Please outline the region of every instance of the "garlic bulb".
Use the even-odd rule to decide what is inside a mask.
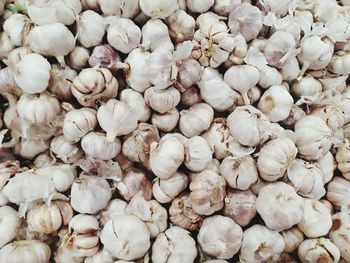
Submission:
[[[191,87],[186,89],[181,95],[181,101],[180,99],[181,104],[185,106],[190,107],[194,105],[202,102],[202,99],[199,88],[195,86],[193,86]]]
[[[6,19],[3,25],[3,29],[13,45],[17,46],[21,46],[23,45],[28,34],[30,30],[30,19],[26,16],[22,14],[14,14],[7,19]]]
[[[90,51],[86,48],[79,46],[75,46],[74,48],[69,55],[69,60],[71,67],[77,70],[79,70],[85,67],[88,63],[89,58],[90,54]]]
[[[99,102],[103,102],[116,97],[118,90],[118,82],[117,80],[108,69],[102,68],[86,68],[81,71],[78,76],[75,77],[73,81],[73,85],[71,90],[73,95],[78,101],[82,106],[90,107],[94,107]]]
[[[189,232],[181,228],[176,226],[172,226],[163,233],[159,234],[154,242],[152,246],[152,262],[155,263],[185,262],[194,262],[197,255],[197,252],[195,240],[191,237]]]
[[[152,18],[159,18],[163,19],[171,15],[178,8],[178,4],[176,0],[172,0],[160,1],[155,2],[152,0],[139,0],[140,8],[144,14],[145,13],[148,16]]]
[[[205,169],[212,159],[212,151],[206,139],[202,137],[198,136],[195,136],[190,138],[187,142],[185,146],[185,153],[186,157],[184,163],[187,168],[194,172],[199,172]]]
[[[191,11],[197,13],[204,13],[208,11],[214,4],[214,0],[186,0],[187,8]]]
[[[105,130],[107,134],[107,141],[112,141],[117,136],[126,135],[130,133],[136,129],[138,120],[131,110],[130,106],[124,102],[114,99],[110,99],[108,102],[100,107],[97,112],[97,117],[99,124],[103,130]]]
[[[0,59],[3,59],[7,57],[10,52],[14,49],[14,46],[9,37],[5,32],[1,32],[0,35]]]
[[[181,131],[184,135],[188,137],[192,137],[200,134],[204,131],[209,128],[211,123],[213,119],[214,113],[213,109],[207,104],[203,103],[198,103],[200,104],[196,104],[187,110],[182,110],[180,113],[179,127]]]
[[[327,152],[324,156],[317,160],[317,163],[322,172],[322,176],[323,184],[326,184],[331,181],[334,175],[334,172],[336,168],[337,167],[336,162],[331,152]],[[340,170],[342,169],[337,168]]]
[[[155,199],[160,203],[168,203],[180,194],[188,185],[188,179],[187,177],[184,173],[176,172],[169,177],[170,178],[164,179],[156,178],[153,182],[152,192]]]
[[[75,167],[68,164],[58,163],[44,167],[40,170],[40,173],[43,173],[50,177],[53,183],[56,190],[60,192],[64,192],[68,190],[71,186],[76,176],[76,171]]]
[[[325,189],[323,185],[323,175],[321,170],[318,165],[313,163],[309,163],[301,159],[295,159],[291,164],[287,171],[287,176],[295,190],[302,196],[316,199],[320,199],[326,193]]]
[[[303,213],[302,220],[298,223],[298,227],[307,237],[311,238],[315,238],[327,235],[332,226],[332,221],[331,214],[327,207],[324,204],[317,200],[311,199],[305,199],[303,205]]]
[[[224,178],[216,173],[209,170],[205,170],[194,176],[191,182],[189,187],[191,192],[190,197],[192,203],[192,207],[195,212],[202,215],[209,215],[223,208],[224,204],[224,198],[226,194],[225,190],[226,184]]]
[[[294,144],[290,139],[286,138],[277,138],[268,142],[261,148],[257,162],[260,176],[265,180],[270,181],[274,181],[284,176],[285,173],[292,163],[295,158],[297,154],[297,149]]]
[[[112,47],[121,52],[127,54],[139,45],[141,40],[141,31],[139,27],[131,20],[126,18],[119,18],[114,21],[108,28],[107,33],[107,38],[108,42]]]
[[[331,202],[336,209],[342,209],[342,208],[346,209],[350,208],[350,190],[349,185],[350,187],[350,181],[347,180],[341,177],[334,177],[327,187],[327,200]]]
[[[333,105],[326,105],[328,106],[319,107],[312,111],[311,115],[316,116],[317,116],[323,119],[327,125],[332,131],[336,135],[337,131],[343,127],[345,122],[345,116],[343,112],[339,106]]]
[[[221,164],[219,169],[221,174],[225,179],[228,185],[229,186],[234,189],[245,190],[249,189],[250,186],[256,181],[258,177],[258,173],[256,168],[256,164],[253,158],[249,155],[245,156],[229,156],[224,159]]]
[[[139,12],[140,14],[139,0],[120,0],[116,1],[112,0],[99,0],[98,3],[100,8],[104,15],[116,15],[122,17],[130,18],[134,18]]]
[[[159,19],[151,19],[146,22],[142,28],[142,45],[143,49],[153,52],[157,49],[160,49],[172,51],[174,50],[174,46],[171,41],[169,34],[168,27]],[[144,70],[144,68],[141,69]],[[169,0],[172,1],[174,0]]]
[[[285,247],[285,243],[283,237],[279,233],[268,228],[264,226],[256,224],[249,228],[244,231],[243,236],[242,244],[240,254],[240,260],[243,262],[254,262],[273,261],[277,261]]]
[[[230,217],[239,225],[243,227],[248,225],[251,221],[256,215],[256,196],[249,190],[245,191],[235,190],[229,190],[224,200],[225,204],[224,211],[224,215]]]
[[[298,151],[301,156],[307,160],[315,160],[321,157],[328,152],[332,145],[331,139],[332,133],[330,129],[326,124],[320,117],[314,116],[306,116],[298,121],[295,125],[296,144]]]
[[[136,115],[138,120],[144,122],[145,122],[150,118],[151,114],[151,110],[149,106],[147,104],[143,96],[139,92],[135,91],[132,89],[124,89],[120,94],[120,101],[127,103],[131,108],[132,112]]]
[[[349,58],[350,60],[349,52],[343,51],[339,51],[334,54],[330,63],[328,67],[331,72],[338,75],[346,75],[350,73],[349,62],[350,62]]]
[[[106,210],[101,211],[100,214],[101,216],[99,220],[99,221],[102,227],[103,226],[112,218],[116,216],[125,214],[127,212],[125,211],[128,204],[127,202],[120,199],[114,199],[112,200],[111,200],[105,209]],[[99,226],[98,222],[96,231],[97,230]]]
[[[302,218],[303,212],[303,200],[296,192],[292,187],[285,183],[281,182],[265,185],[259,192],[256,202],[256,207],[257,211],[264,221],[265,223],[270,229],[280,231],[285,230],[300,222]]]
[[[332,242],[336,245],[340,252],[341,256],[345,261],[345,262],[350,260],[350,252],[348,248],[348,239],[350,235],[349,229],[350,221],[350,216],[348,211],[344,211],[337,213],[332,217],[333,223],[333,225],[330,231],[329,236]]]
[[[306,75],[298,81],[293,84],[290,90],[294,93],[293,94],[300,98],[300,97],[317,95],[321,92],[323,88],[321,82],[317,80],[312,76],[310,75]]]
[[[89,48],[101,44],[103,37],[105,33],[105,29],[106,25],[105,24],[102,16],[92,10],[88,10],[81,13],[77,21],[77,39],[84,47]]]
[[[149,88],[145,91],[144,96],[144,98],[147,104],[154,110],[160,113],[164,113],[169,111],[177,106],[180,101],[181,98],[180,93],[176,88],[172,87],[171,87],[164,89],[159,89],[155,86],[150,88]]]
[[[51,251],[48,245],[43,242],[36,240],[19,240],[8,244],[0,249],[0,262],[11,262],[16,263],[23,262],[24,258],[29,263],[46,263],[50,261]]]
[[[37,26],[32,29],[28,35],[26,41],[31,49],[35,52],[45,56],[52,56],[56,58],[60,64],[65,64],[64,60],[64,56],[68,55],[74,48],[75,44],[75,39],[73,35],[68,28],[63,25],[59,23],[54,23],[46,25]]]
[[[49,148],[49,143],[47,140],[41,139],[38,140],[34,139],[26,139],[22,137],[19,143],[15,145],[14,150],[13,148],[14,153],[23,157],[24,158],[28,159],[32,159],[40,153],[44,152],[45,151]]]
[[[175,173],[184,160],[185,156],[185,150],[183,145],[180,140],[174,137],[164,137],[158,143],[154,142],[150,144],[150,151],[149,166],[152,171],[155,175],[161,179],[166,179],[172,176],[173,173]]]
[[[292,228],[282,231],[281,234],[283,236],[285,243],[285,247],[284,252],[291,253],[298,249],[298,248],[303,241],[304,239],[304,235],[302,231],[296,226],[292,227]]]
[[[291,81],[296,79],[299,75],[301,70],[300,71],[298,59],[294,57],[293,57],[288,61],[280,68],[280,72],[282,76],[283,80],[287,81]]]
[[[336,154],[336,160],[338,164],[338,170],[342,173],[343,177],[349,180],[350,180],[350,146],[348,141],[346,140],[345,144],[341,146],[338,150]]]
[[[25,92],[31,94],[40,93],[44,91],[47,87],[49,82],[50,76],[51,65],[45,58],[38,54],[32,53],[33,54],[28,54],[22,57],[18,64],[14,65],[14,78],[17,85]]]
[[[180,115],[177,109],[175,108],[171,110],[163,114],[162,114],[155,112],[152,115],[152,119],[151,117],[152,124],[158,128],[160,130],[164,132],[169,132],[173,130],[177,125]]]
[[[83,150],[79,149],[77,145],[69,141],[62,135],[61,135],[52,139],[51,143],[50,144],[50,149],[55,155],[66,163],[73,163],[80,159],[83,154]]]
[[[145,174],[142,170],[131,167],[131,168],[126,169],[122,178],[120,182],[118,182],[116,186],[120,194],[125,200],[129,201],[135,196],[138,194],[142,196],[145,200],[150,200],[152,197],[152,184],[147,178]]]
[[[212,8],[214,12],[221,16],[228,16],[234,8],[240,5],[241,4],[241,0],[216,0]]]
[[[19,215],[18,215],[16,210],[9,206],[1,206],[0,209],[0,218],[1,222],[0,229],[0,247],[2,248],[6,244],[13,240],[16,236],[19,228],[20,226],[20,220]]]
[[[77,142],[86,134],[94,129],[97,125],[96,110],[87,107],[83,107],[83,108],[71,110],[65,115],[62,129],[64,137],[68,140],[73,142]]]
[[[200,246],[204,253],[219,259],[229,259],[233,257],[239,250],[241,246],[242,242],[243,232],[240,226],[235,223],[231,218],[218,215],[214,215],[205,219],[204,220],[198,234],[197,239]]]
[[[109,220],[105,225],[102,230],[100,238],[102,243],[107,251],[113,256],[119,259],[126,260],[132,260],[137,259],[144,256],[150,247],[150,234],[147,225],[143,222],[137,217],[133,215],[118,215]]]
[[[82,213],[93,214],[105,208],[112,195],[110,187],[106,179],[101,178],[96,176],[81,176],[73,182],[71,189],[71,205],[76,212]]]
[[[166,19],[166,23],[168,24],[169,29],[169,33],[172,39],[177,43],[192,39],[195,31],[195,19],[184,11],[180,9],[176,11],[172,14]]]
[[[119,54],[108,44],[105,44],[94,47],[92,53],[88,59],[88,64],[92,67],[108,68],[109,69],[113,72],[114,72],[120,69],[125,69],[126,71],[128,67],[126,64],[122,63]]]
[[[114,138],[113,140],[109,141],[107,137],[104,133],[91,131],[85,135],[84,136],[81,141],[81,146],[85,153],[90,156],[95,158],[99,158],[103,160],[108,160],[113,158],[117,156],[119,153],[121,149],[121,143],[119,139],[120,138]]]
[[[73,70],[67,66],[63,69],[58,66],[60,65],[54,64],[52,67],[51,74],[49,82],[49,89],[53,94],[57,96],[58,99],[64,100],[68,100],[72,98],[72,94],[71,90],[73,78],[77,76],[77,72]]]
[[[333,262],[331,263],[339,262],[340,257],[340,253],[339,250],[336,245],[333,244],[329,239],[323,238],[317,238],[319,239],[315,239],[307,240],[303,241],[298,249],[298,256],[302,263],[315,262],[320,261],[324,261]]]
[[[170,220],[173,224],[178,226],[189,231],[199,230],[203,220],[203,216],[200,215],[193,211],[192,206],[190,199],[190,197],[188,193],[184,193],[177,197],[173,200],[169,209],[169,212]]]
[[[178,66],[178,73],[176,83],[176,88],[181,92],[186,92],[187,89],[198,83],[201,78],[203,68],[197,60],[190,58],[188,58],[181,61],[181,62]]]

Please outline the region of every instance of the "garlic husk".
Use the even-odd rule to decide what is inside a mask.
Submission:
[[[88,64],[92,67],[108,68],[109,69],[113,72],[114,72],[120,69],[127,69],[128,66],[126,64],[122,63],[119,54],[108,44],[104,44],[94,47],[94,48],[89,58],[88,59]]]
[[[346,262],[350,260],[350,252],[348,249],[348,239],[350,234],[349,229],[350,220],[350,216],[348,211],[343,211],[333,215],[332,220],[333,220],[333,224],[329,234],[329,236],[331,240],[338,248],[340,252],[341,256],[345,261]]]
[[[180,101],[181,98],[180,93],[176,88],[172,87],[171,87],[164,89],[158,89],[156,86],[149,88],[145,91],[144,96],[144,98],[147,104],[154,110],[160,113],[164,113],[169,111],[177,106]]]
[[[105,28],[106,26],[103,17],[97,13],[91,10],[88,10],[81,13],[77,21],[77,39],[84,47],[89,48],[101,44],[103,37],[105,33]]]
[[[87,48],[79,46],[75,46],[73,50],[70,52],[69,57],[69,64],[73,69],[78,70],[79,70],[87,66],[90,54],[90,52]]]
[[[317,160],[317,163],[322,172],[323,185],[324,184],[326,184],[331,181],[334,175],[334,172],[337,167],[336,161],[331,152],[328,152],[322,157]],[[340,171],[342,170],[338,167],[338,168]]]
[[[83,151],[75,144],[69,141],[62,135],[61,135],[52,139],[51,143],[50,144],[50,150],[54,153],[56,157],[61,159],[63,162],[68,163],[73,163],[80,159],[83,155]]]
[[[30,21],[30,19],[26,16],[22,14],[13,14],[7,19],[5,21],[3,25],[3,29],[11,41],[12,44],[16,46],[21,46],[23,45],[28,34],[31,28]]]
[[[170,202],[182,192],[188,185],[188,179],[187,177],[184,173],[178,172],[173,173],[170,178],[164,179],[156,178],[153,182],[152,192],[155,199],[160,203],[168,203]]]
[[[195,240],[191,237],[189,232],[181,228],[176,226],[172,226],[163,233],[157,236],[155,241],[152,246],[152,262],[156,263],[173,262],[194,262],[197,255],[197,252]]]
[[[281,234],[283,236],[285,243],[285,247],[284,252],[291,253],[298,249],[298,248],[303,241],[304,239],[304,235],[302,231],[296,226],[292,227],[292,228],[282,231]]]
[[[185,40],[189,40],[193,37],[195,29],[195,22],[194,18],[182,10],[177,10],[166,19],[166,23],[168,24],[169,28],[169,33],[172,39],[176,42],[181,42]]]
[[[178,5],[177,0],[156,1],[151,0],[140,0],[139,2],[140,8],[144,14],[145,13],[148,16],[152,18],[159,18],[163,19],[171,15],[178,7]]]
[[[327,235],[332,226],[332,221],[331,214],[327,207],[324,204],[317,200],[311,199],[304,199],[303,209],[304,213],[303,212],[302,220],[298,223],[298,227],[307,237],[311,238],[315,238]]]
[[[187,168],[194,172],[198,172],[204,170],[211,161],[212,159],[212,151],[206,139],[202,137],[198,136],[194,136],[194,137],[189,138],[185,146],[185,153],[186,157],[184,163]]]
[[[142,45],[143,49],[153,52],[157,49],[160,49],[172,51],[174,50],[174,46],[171,41],[169,34],[168,27],[159,19],[151,19],[147,21],[147,22],[142,28]],[[144,68],[141,69],[144,70]]]
[[[302,218],[303,212],[303,200],[290,185],[282,182],[279,182],[265,185],[259,192],[256,202],[256,207],[257,211],[264,221],[265,223],[270,229],[280,231],[285,230],[300,222]]]
[[[0,231],[1,235],[0,242],[0,246],[1,248],[6,244],[13,240],[16,236],[20,225],[20,220],[19,215],[18,215],[16,210],[9,206],[4,205],[0,207],[0,214],[1,222]]]
[[[312,239],[303,241],[300,245],[298,249],[298,256],[302,263],[322,261],[334,262],[339,262],[340,256],[340,252],[336,245],[332,243],[329,239],[323,238],[320,238],[316,239]]]
[[[169,132],[173,130],[177,125],[178,121],[180,117],[179,111],[175,108],[173,108],[173,109],[169,111],[162,114],[155,112],[152,114],[151,121],[153,125],[157,127],[160,131],[167,132]]]
[[[51,251],[48,245],[43,242],[36,240],[19,240],[8,244],[0,249],[0,262],[12,262],[16,263],[23,262],[23,259],[29,260],[28,262],[44,263],[48,263],[51,255]]]
[[[334,177],[331,182],[327,185],[327,200],[330,201],[337,210],[344,209],[349,209],[350,207],[350,190],[349,192],[350,181],[347,180],[341,177]]]
[[[68,100],[71,99],[72,95],[71,90],[73,79],[77,76],[77,72],[67,66],[66,65],[64,69],[62,69],[58,66],[60,65],[54,64],[50,73],[49,87],[48,87],[51,92],[56,95],[58,99],[64,100]]]
[[[133,260],[144,256],[150,247],[150,234],[147,225],[143,222],[137,217],[133,215],[119,215],[114,217],[107,222],[102,230],[100,238],[102,243],[107,251],[113,256],[119,259],[126,260]]]
[[[244,231],[243,236],[242,244],[240,254],[240,260],[243,262],[248,262],[277,261],[284,249],[285,243],[283,237],[276,231],[271,230],[265,226],[257,224],[249,228]]]
[[[79,178],[75,179],[72,185],[71,190],[71,205],[74,210],[81,213],[93,214],[105,208],[112,195],[110,187],[106,179],[101,178],[96,176],[80,176]]]

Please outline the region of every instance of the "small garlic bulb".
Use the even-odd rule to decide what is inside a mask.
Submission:
[[[283,177],[285,173],[292,163],[295,158],[297,154],[297,149],[294,143],[290,139],[286,138],[277,138],[268,142],[261,148],[258,159],[257,163],[259,171],[260,176],[265,180],[270,181],[274,181],[278,179]]]
[[[169,50],[167,51],[172,51],[174,50],[174,46],[170,39],[168,27],[159,19],[151,19],[146,22],[142,28],[142,45],[143,49],[147,50],[152,52],[158,49]],[[144,71],[144,68],[142,68],[142,71]],[[169,0],[172,1],[174,0]]]
[[[255,183],[258,177],[258,172],[257,172],[255,160],[249,155],[245,156],[229,156],[224,159],[221,163],[219,170],[220,170],[220,174],[224,177],[228,185],[229,186],[234,189],[245,190],[249,189],[252,184]]]
[[[196,104],[187,110],[182,110],[180,113],[179,127],[181,131],[184,135],[188,137],[192,137],[200,134],[204,131],[208,129],[213,120],[214,114],[214,109],[207,104],[203,103],[198,103],[200,104]]]
[[[324,184],[326,184],[331,181],[334,175],[334,172],[337,166],[334,158],[331,152],[329,152],[324,155],[324,156],[317,160],[317,163],[322,172],[322,179]]]
[[[110,219],[105,225],[102,230],[100,238],[102,243],[107,251],[114,257],[124,260],[132,260],[137,259],[144,256],[150,247],[150,234],[147,225],[137,217],[133,215],[119,215]]]
[[[233,257],[239,250],[242,244],[243,231],[240,226],[235,223],[231,218],[219,215],[213,215],[215,216],[208,217],[204,220],[198,234],[197,239],[200,246],[203,252],[208,255],[212,256],[219,259],[229,259]]]
[[[163,19],[169,16],[173,13],[174,13],[177,8],[178,10],[178,5],[177,0],[171,0],[159,1],[155,2],[152,0],[140,0],[139,3],[141,11],[151,18],[159,18]]]
[[[36,53],[32,53],[23,56],[19,62],[15,65],[14,74],[14,79],[17,85],[25,92],[31,94],[40,93],[44,91],[48,86],[50,75],[51,66],[49,62],[42,56]]]
[[[82,137],[81,142],[81,146],[84,151],[87,155],[92,157],[94,158],[98,158],[104,160],[108,160],[116,157],[119,153],[121,149],[121,143],[119,139],[120,138],[115,138],[111,141],[108,140],[106,135],[104,133],[91,131]]]
[[[80,70],[85,67],[87,66],[90,55],[90,51],[86,48],[79,46],[75,46],[74,48],[69,55],[69,61],[72,68],[76,70]]]
[[[226,194],[225,187],[226,187],[226,183],[223,177],[216,173],[212,171],[208,170],[204,170],[198,174],[194,175],[189,187],[191,192],[190,197],[192,203],[192,207],[195,212],[202,215],[210,215],[217,211],[222,209],[224,205],[224,198]]]
[[[4,205],[0,207],[0,222],[1,220],[0,229],[0,247],[2,248],[6,244],[13,240],[16,236],[21,222],[16,210],[9,206]]]
[[[194,172],[199,172],[205,169],[212,159],[212,151],[206,139],[202,137],[198,136],[194,136],[194,137],[189,138],[185,145],[185,156],[186,154],[184,165],[190,170]]]
[[[103,102],[116,97],[118,90],[118,82],[117,80],[108,69],[102,68],[86,68],[81,71],[78,76],[75,77],[73,81],[73,85],[71,90],[73,95],[78,101],[82,106],[91,107],[95,107],[98,102]]]
[[[264,221],[265,223],[270,229],[280,231],[285,230],[300,222],[302,218],[303,212],[303,198],[299,196],[293,188],[289,185],[285,183],[281,182],[274,183],[268,184],[261,189],[257,198],[256,203],[256,207],[257,211]]]
[[[152,114],[151,121],[153,125],[157,127],[160,131],[167,132],[169,132],[173,130],[177,125],[178,121],[180,117],[179,111],[175,108],[173,108],[173,109],[163,114],[162,114],[155,112]]]
[[[28,263],[46,263],[50,261],[51,251],[48,245],[43,242],[36,240],[19,240],[8,244],[0,249],[0,262],[9,262],[18,263],[23,262],[24,258]]]
[[[177,197],[173,200],[169,209],[169,212],[170,220],[173,224],[178,226],[186,230],[191,231],[199,230],[200,227],[202,223],[204,216],[200,215],[193,211],[191,202],[190,197],[188,193],[184,193]]]
[[[154,110],[160,113],[164,113],[169,111],[174,108],[179,104],[181,97],[180,93],[176,88],[172,87],[171,87],[164,89],[159,89],[155,86],[150,88],[149,88],[145,91],[144,96],[144,98],[147,104]]]
[[[299,98],[301,97],[308,96],[318,95],[322,90],[323,88],[321,82],[317,80],[312,76],[310,75],[306,75],[298,81],[297,81],[292,85],[291,90],[293,94]]]
[[[114,99],[110,99],[108,102],[100,107],[97,112],[97,117],[99,124],[103,130],[107,132],[107,141],[112,141],[117,136],[126,135],[130,133],[136,129],[138,121],[136,117],[133,113],[130,106],[124,102]]]
[[[327,185],[327,200],[331,202],[336,209],[349,209],[350,207],[350,181],[345,179],[341,177],[334,177],[331,182]]]
[[[106,179],[101,178],[96,176],[81,176],[75,180],[72,185],[71,190],[71,205],[75,211],[81,213],[94,214],[99,211],[105,208],[112,195],[110,187]]]
[[[301,71],[299,67],[299,62],[297,58],[293,57],[288,61],[280,68],[280,72],[284,81],[292,81],[294,80],[299,76]]]
[[[337,167],[338,169],[342,174],[344,178],[350,180],[350,146],[348,141],[346,139],[346,141],[338,150],[336,154],[336,160],[338,164]]]
[[[152,192],[155,199],[160,203],[168,203],[170,202],[176,197],[185,189],[187,188],[188,184],[188,178],[184,173],[178,172],[173,173],[170,178],[164,179],[156,178],[153,182]]]
[[[196,243],[194,239],[191,237],[189,232],[181,228],[176,226],[172,226],[163,233],[159,234],[154,242],[152,246],[152,262],[155,263],[185,262],[194,262],[197,255]]]
[[[73,79],[77,76],[77,72],[67,66],[63,69],[57,64],[53,64],[55,65],[52,65],[51,76],[49,82],[49,90],[61,100],[66,100],[66,101],[72,98],[72,94],[71,90]]]
[[[327,235],[332,226],[332,217],[330,212],[326,206],[321,202],[317,200],[313,199],[304,199],[303,208],[303,213],[302,220],[298,223],[298,227],[307,237],[311,238],[315,238]]]
[[[284,252],[291,253],[298,249],[298,248],[303,241],[304,239],[304,235],[302,231],[296,226],[292,227],[292,228],[282,231],[281,234],[283,236],[285,243],[285,247]]]
[[[349,52],[343,51],[339,51],[334,54],[330,63],[328,67],[329,71],[330,71],[335,74],[340,75],[347,75],[350,73],[350,69],[349,65],[350,59]]]
[[[51,143],[50,144],[50,150],[55,154],[57,158],[59,158],[66,163],[73,163],[80,159],[83,155],[83,151],[75,144],[69,141],[62,135],[61,135],[52,139]]]
[[[169,29],[169,33],[172,39],[177,43],[192,39],[195,31],[195,20],[192,16],[188,14],[183,10],[182,11],[181,9],[176,11],[172,14],[166,19],[166,23],[168,24]]]
[[[350,227],[350,215],[348,211],[343,211],[333,215],[332,219],[333,221],[333,225],[329,233],[329,236],[331,240],[337,247],[340,251],[341,256],[347,263],[350,259],[349,243],[348,240],[350,236],[349,225]]]
[[[224,214],[225,215],[232,218],[236,223],[242,227],[247,226],[256,215],[256,196],[249,190],[245,191],[235,190],[229,190],[224,200],[225,201]]]
[[[92,10],[88,10],[81,13],[77,21],[77,39],[84,47],[88,48],[96,46],[101,44],[103,37],[105,33],[105,29],[106,25],[102,16]]]
[[[30,23],[30,19],[25,15],[17,13],[12,15],[7,19],[4,21],[3,26],[3,32],[6,33],[2,35],[3,37],[7,36],[12,44],[13,45],[18,46],[22,46],[24,43],[27,36],[30,31],[31,28]],[[6,38],[1,38],[4,39]]]
[[[139,27],[131,20],[126,18],[118,18],[108,27],[107,34],[107,40],[110,45],[117,50],[121,52],[126,54],[130,53],[130,51],[139,46],[141,39],[141,31]]]
[[[311,239],[303,241],[300,245],[298,249],[298,256],[302,263],[317,262],[323,261],[333,263],[339,262],[340,256],[340,252],[336,245],[332,243],[329,239],[323,238],[319,238],[317,239]]]
[[[151,116],[151,109],[150,109],[141,93],[137,92],[132,89],[124,89],[120,94],[120,101],[127,103],[131,108],[132,112],[136,115],[138,120],[142,122],[146,122]]]
[[[212,10],[216,13],[221,16],[228,16],[232,11],[235,8],[241,4],[241,0],[216,0],[212,8]]]
[[[296,144],[298,151],[301,156],[307,160],[316,160],[326,154],[330,149],[332,145],[332,141],[331,140],[332,136],[332,132],[331,130],[324,121],[324,120],[319,117],[315,116],[306,116],[298,121],[295,125]]]
[[[191,12],[198,13],[204,13],[208,11],[214,4],[214,0],[186,0],[187,7]]]
[[[240,254],[240,260],[243,262],[270,262],[278,261],[280,254],[284,251],[285,243],[283,237],[276,231],[271,230],[264,226],[257,224],[249,228],[244,231],[243,235],[243,239]]]
[[[152,171],[155,175],[161,179],[166,179],[172,176],[177,170],[184,160],[185,156],[185,150],[183,145],[180,140],[174,137],[164,137],[158,143],[154,142],[150,144],[150,151],[149,166]]]

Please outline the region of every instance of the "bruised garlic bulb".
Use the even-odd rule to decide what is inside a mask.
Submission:
[[[302,263],[317,262],[322,261],[334,263],[338,262],[340,258],[340,254],[339,250],[336,245],[332,243],[329,239],[323,238],[316,239],[312,239],[303,241],[300,245],[298,249],[298,256]]]
[[[242,242],[243,232],[240,226],[235,223],[231,218],[218,215],[214,215],[205,219],[204,220],[198,234],[197,240],[201,248],[204,253],[219,259],[229,259],[233,257],[239,250],[241,246]]]
[[[145,13],[148,16],[152,18],[159,18],[163,19],[171,15],[178,7],[178,5],[177,0],[170,0],[155,2],[152,0],[140,0],[139,5],[140,3],[140,8],[144,14]]]
[[[102,230],[100,238],[102,243],[107,251],[114,257],[124,260],[132,260],[137,259],[144,256],[150,247],[150,234],[147,225],[137,217],[133,215],[119,215],[110,219],[105,225]]]
[[[171,110],[163,114],[162,114],[155,112],[152,115],[152,124],[154,125],[160,130],[164,132],[169,132],[173,130],[177,125],[180,115],[177,109],[175,108]]]
[[[130,106],[124,102],[114,99],[110,99],[108,102],[100,107],[97,112],[97,117],[99,124],[103,130],[107,132],[107,141],[113,141],[116,136],[126,135],[130,133],[136,129],[137,125],[137,121],[138,121],[136,117],[133,113]]]
[[[283,236],[285,243],[285,247],[284,252],[291,253],[298,249],[298,248],[303,241],[304,239],[304,235],[302,231],[296,226],[292,227],[292,228],[282,231],[281,234]]]
[[[278,260],[285,247],[285,243],[283,237],[276,231],[271,230],[264,226],[256,224],[245,230],[243,234],[242,247],[241,245],[240,258],[241,262],[246,262],[244,263],[253,262],[258,262],[271,261],[273,262]]]
[[[343,211],[333,215],[332,220],[333,220],[333,224],[329,234],[329,236],[331,240],[337,247],[340,251],[341,256],[345,261],[346,262],[350,260],[350,252],[348,248],[349,244],[348,240],[350,236],[349,225],[350,227],[350,215],[348,211]]]
[[[341,177],[334,177],[331,182],[327,185],[327,200],[331,202],[336,209],[349,209],[350,207],[350,181],[345,179]]]
[[[183,41],[192,39],[194,34],[195,28],[195,21],[193,17],[182,10],[177,10],[167,18],[166,19],[166,23],[168,24],[169,28],[169,33],[173,40],[178,43]]]
[[[198,136],[196,136],[189,138],[190,139],[186,142],[185,149],[185,153],[186,157],[184,163],[187,168],[194,172],[198,172],[204,170],[210,162],[212,159],[212,151],[206,139],[202,137]]]
[[[256,181],[258,177],[258,173],[256,168],[256,164],[253,158],[249,155],[245,156],[229,156],[224,159],[221,164],[219,169],[221,174],[225,179],[228,185],[229,186],[234,189],[245,190],[249,189],[250,186]]]
[[[346,141],[338,150],[336,154],[336,160],[338,164],[337,167],[338,169],[342,174],[344,178],[350,180],[350,147],[349,142],[347,139]]]
[[[98,158],[104,160],[108,160],[113,158],[117,156],[119,153],[121,149],[121,143],[119,139],[120,138],[115,138],[111,141],[109,141],[107,137],[104,133],[91,131],[92,132],[87,133],[81,140],[81,146],[85,153],[90,156],[94,158]]]
[[[68,100],[72,98],[72,94],[71,90],[73,79],[77,76],[77,72],[73,70],[67,66],[63,69],[57,64],[53,64],[55,65],[52,65],[51,75],[49,83],[49,89],[53,94],[57,96],[58,99],[64,100]]]
[[[174,46],[171,41],[169,34],[168,27],[159,19],[151,19],[146,22],[142,28],[142,45],[143,49],[147,50],[152,52],[159,48],[165,50],[173,51],[174,50]],[[142,68],[142,71],[144,71],[144,68]],[[169,0],[172,1],[174,0]]]
[[[77,21],[77,39],[84,47],[88,48],[96,46],[101,44],[103,37],[105,33],[105,28],[106,26],[103,17],[97,13],[91,10],[88,10],[81,13]]]
[[[172,226],[163,233],[159,234],[154,242],[152,246],[152,263],[189,262],[194,262],[197,255],[197,252],[195,240],[191,237],[189,232],[181,228],[176,226]]]
[[[209,170],[205,170],[200,173],[193,176],[189,187],[191,192],[190,197],[192,203],[192,207],[195,212],[202,215],[209,215],[223,208],[224,204],[225,191],[226,183],[223,177],[216,173]]]
[[[0,209],[0,218],[1,222],[0,229],[0,247],[5,247],[3,246],[13,240],[16,236],[21,222],[16,210],[9,206],[1,206]]]
[[[16,263],[23,262],[24,258],[29,263],[46,263],[50,261],[51,251],[48,245],[43,242],[36,240],[19,240],[8,244],[0,249],[0,262],[11,262]]]
[[[280,231],[285,230],[300,222],[302,218],[303,212],[303,199],[295,191],[292,187],[285,183],[281,182],[265,185],[259,192],[256,202],[256,207],[257,211],[264,221],[265,223],[270,229]]]
[[[294,143],[290,139],[286,138],[277,138],[268,142],[261,148],[258,159],[257,163],[259,171],[260,176],[265,180],[270,181],[274,181],[278,179],[283,177],[285,173],[292,163],[295,158],[297,154],[297,149]]]
[[[74,48],[69,55],[69,59],[71,67],[77,70],[79,70],[85,67],[88,63],[89,58],[90,54],[90,51],[86,48],[79,46],[75,46]]]
[[[331,214],[327,207],[324,204],[317,200],[311,199],[305,199],[303,205],[303,213],[302,220],[298,223],[298,227],[307,237],[311,238],[315,238],[327,235],[332,226],[332,221]]]
[[[169,178],[165,179],[156,178],[153,182],[152,192],[155,199],[160,203],[168,203],[181,193],[188,185],[188,180],[187,176],[183,173],[177,172],[173,173]]]
[[[154,110],[160,113],[164,113],[169,111],[177,106],[180,101],[181,98],[180,93],[176,88],[172,87],[171,87],[164,89],[159,89],[155,86],[150,88],[149,88],[145,91],[144,96],[144,98],[147,104]]]
[[[211,123],[213,119],[214,113],[213,109],[207,104],[203,103],[198,103],[200,104],[196,104],[187,110],[182,110],[180,113],[179,127],[181,131],[185,136],[190,137],[202,134],[201,133],[205,130],[209,128]]]
[[[245,191],[235,190],[229,190],[224,200],[225,201],[224,214],[225,215],[232,218],[236,223],[242,227],[247,226],[256,215],[256,196],[249,190]]]
[[[136,115],[137,115],[137,119],[142,122],[146,122],[150,117],[151,115],[151,110],[149,106],[147,104],[141,93],[137,92],[132,89],[124,89],[120,94],[120,101],[127,103],[131,108],[132,112]]]
[[[106,179],[101,178],[96,176],[88,176],[84,175],[86,176],[81,176],[74,181],[71,188],[71,205],[76,212],[82,213],[93,214],[105,208],[112,195],[110,187]]]
[[[69,141],[62,135],[61,135],[52,139],[52,140],[50,144],[50,149],[55,155],[66,163],[73,163],[80,159],[83,154],[83,150],[79,149],[77,145]]]

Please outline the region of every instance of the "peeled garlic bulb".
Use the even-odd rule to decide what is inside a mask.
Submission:
[[[18,215],[16,210],[9,206],[3,206],[1,207],[0,208],[0,222],[1,220],[0,229],[0,247],[2,247],[6,244],[14,239],[17,234],[18,230],[20,226],[20,220],[19,215]]]
[[[147,0],[140,0],[140,7],[143,13],[152,18],[159,18],[163,19],[171,15],[178,7],[178,5],[177,0],[165,0],[161,1]]]

